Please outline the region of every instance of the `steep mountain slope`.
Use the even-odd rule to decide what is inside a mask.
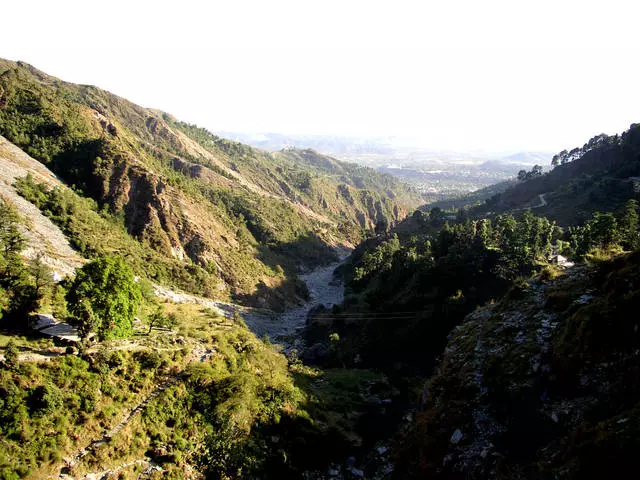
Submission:
[[[17,207],[18,213],[24,218],[29,218],[29,225],[21,231],[27,241],[25,255],[30,258],[40,257],[42,262],[61,275],[71,274],[78,266],[82,264],[83,260],[71,246],[60,228],[44,215],[31,203],[19,195],[14,184],[16,179],[31,175],[39,182],[51,186],[62,186],[61,182],[45,167],[0,136],[0,195]]]
[[[101,215],[120,221],[130,235],[159,253],[189,265],[196,283],[208,285],[207,294],[234,295],[250,301],[283,301],[282,295],[268,300],[253,298],[259,286],[264,290],[283,290],[286,296],[293,292],[285,288],[299,264],[311,265],[333,261],[335,255],[329,246],[359,242],[363,230],[383,229],[399,220],[419,202],[419,197],[394,180],[369,170],[350,166],[314,152],[286,152],[272,154],[214,136],[205,130],[176,120],[168,114],[143,108],[95,87],[70,84],[49,76],[24,63],[0,61],[0,133],[27,153],[47,166],[80,194],[96,201]]]
[[[603,262],[595,268],[575,267],[555,280],[534,279],[515,290],[505,300],[473,312],[453,333],[435,375],[425,388],[422,411],[411,435],[404,439],[398,465],[402,467],[399,477],[427,478],[596,478],[615,477],[638,470],[640,389],[638,383],[640,365],[637,310],[640,305],[640,252]]]

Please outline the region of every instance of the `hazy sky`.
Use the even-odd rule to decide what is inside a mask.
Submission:
[[[167,111],[184,120],[215,130],[410,136],[435,149],[508,151],[521,149],[554,150],[581,145],[596,133],[617,133],[640,121],[640,64],[638,56],[640,1],[522,1],[518,0],[426,1],[237,1],[36,1],[22,0],[2,3],[0,38],[0,57],[24,61],[67,81],[97,85],[142,105]]]

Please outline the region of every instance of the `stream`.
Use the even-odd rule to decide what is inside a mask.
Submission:
[[[242,312],[243,317],[248,327],[260,338],[266,335],[274,342],[282,345],[286,350],[294,348],[300,352],[304,346],[304,342],[300,335],[305,326],[308,313],[317,306],[323,305],[329,308],[334,304],[341,304],[344,296],[344,290],[342,281],[334,278],[333,273],[335,269],[343,263],[346,257],[342,257],[340,261],[321,267],[316,268],[298,277],[306,283],[311,298],[302,305],[288,309],[281,313],[275,313],[271,315],[251,310]]]

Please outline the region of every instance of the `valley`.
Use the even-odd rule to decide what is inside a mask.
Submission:
[[[354,142],[353,138],[262,136],[253,146],[220,136],[161,111],[144,108],[99,88],[65,82],[22,62],[0,61],[0,479],[250,479],[291,478],[349,480],[508,478],[572,479],[614,476],[636,469],[640,401],[637,310],[640,299],[640,198],[636,185],[640,172],[640,124],[612,136],[602,134],[538,167],[545,154],[532,152],[491,158],[395,147],[385,139]],[[45,336],[34,322],[43,318],[64,321],[73,335]],[[270,148],[286,139],[286,148]]]

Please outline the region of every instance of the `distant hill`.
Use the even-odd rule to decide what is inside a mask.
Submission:
[[[537,164],[546,165],[550,163],[552,155],[547,152],[519,152],[502,157],[501,162],[504,163],[522,164],[529,165]]]
[[[276,133],[272,132],[258,133],[251,133],[218,131],[218,135],[270,151],[279,151],[286,148],[313,149],[327,154],[339,156],[357,154],[392,154],[397,150],[393,138],[379,137],[355,137],[335,135],[309,135]]]

